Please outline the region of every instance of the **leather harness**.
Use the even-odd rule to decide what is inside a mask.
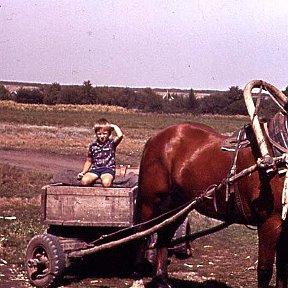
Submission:
[[[226,186],[226,190],[225,201],[231,203],[227,206],[227,210],[228,215],[233,215],[235,211],[234,209],[236,208],[245,221],[246,223],[248,219],[243,206],[243,202],[239,191],[237,182],[230,183],[226,180],[228,179],[236,174],[238,156],[239,154],[239,150],[246,147],[251,146],[251,142],[248,138],[246,133],[248,125],[247,125],[242,128],[233,136],[224,140],[222,144],[221,149],[234,153],[232,162],[231,167],[227,176],[223,181],[225,182]],[[288,132],[287,115],[279,111],[268,123],[264,123],[264,129],[272,148],[273,154],[275,157],[280,156],[284,153],[288,153]],[[276,162],[279,174],[286,172],[286,163],[280,162]],[[215,191],[213,199],[214,207],[217,213],[216,188],[215,186]],[[230,196],[233,195],[233,198]]]

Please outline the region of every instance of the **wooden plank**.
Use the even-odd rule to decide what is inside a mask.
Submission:
[[[55,186],[51,185],[53,186],[47,186],[47,195],[53,195],[51,194],[58,195],[56,194],[63,195],[74,195],[72,194],[79,195],[100,196],[102,195],[109,196],[109,195],[117,197],[129,197],[129,193],[131,192],[131,188],[105,188],[101,186],[93,187],[71,186]]]
[[[134,199],[132,188],[114,188],[92,187],[59,186],[58,186],[46,186],[46,197],[42,197],[46,202],[41,204],[45,207],[45,217],[44,222],[47,224],[61,225],[90,226],[97,226],[101,227],[105,226],[114,227],[121,227],[130,226],[133,222]]]

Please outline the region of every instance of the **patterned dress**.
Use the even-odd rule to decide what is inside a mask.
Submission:
[[[113,139],[109,139],[103,143],[98,142],[97,140],[91,144],[89,146],[88,155],[92,160],[92,164],[90,168],[90,170],[96,170],[100,168],[107,168],[113,170],[111,171],[115,171],[116,164],[115,161],[115,151],[116,149],[115,144]]]

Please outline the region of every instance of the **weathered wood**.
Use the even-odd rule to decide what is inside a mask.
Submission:
[[[265,84],[265,82],[260,80],[254,80],[252,81],[251,81],[245,86],[244,91],[244,98],[248,113],[250,117],[252,125],[257,141],[262,157],[270,156],[265,138],[262,131],[260,124],[259,118],[256,112],[256,110],[252,97],[252,92],[253,88],[258,87],[262,88]]]
[[[43,189],[42,200],[44,219],[44,223],[56,225],[79,226],[90,226],[101,227],[105,226],[114,227],[124,227],[129,226],[133,223],[135,188],[114,188],[92,187],[58,186],[47,186]]]

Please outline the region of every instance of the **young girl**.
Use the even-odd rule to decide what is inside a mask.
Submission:
[[[89,185],[96,181],[100,177],[103,187],[110,187],[112,183],[115,176],[115,170],[116,166],[115,159],[115,154],[116,148],[123,139],[123,134],[121,130],[118,126],[114,124],[110,124],[110,122],[103,118],[100,118],[94,126],[96,137],[95,141],[89,145],[88,156],[82,170],[83,171],[78,174],[78,178],[83,185]],[[111,136],[113,130],[116,134],[114,140]]]

